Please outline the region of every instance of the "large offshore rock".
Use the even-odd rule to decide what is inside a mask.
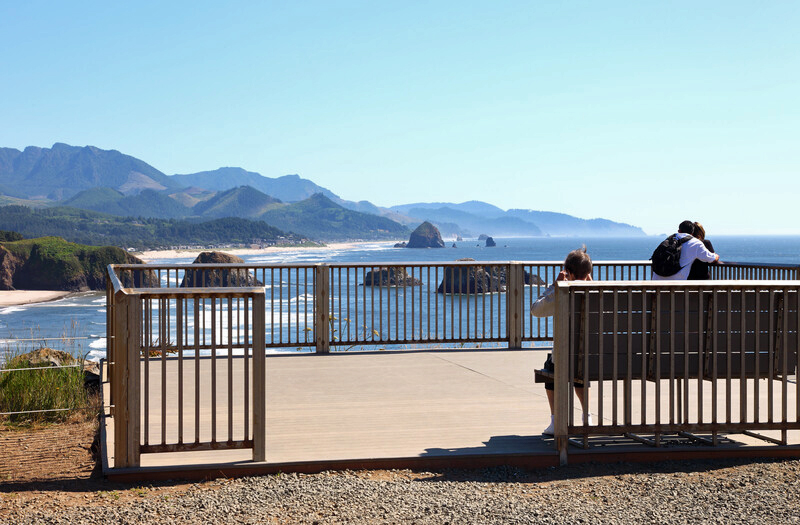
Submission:
[[[412,278],[404,267],[383,267],[376,270],[372,270],[366,273],[363,285],[366,286],[417,286],[422,285],[422,281],[416,278]]]
[[[123,288],[156,288],[162,286],[156,272],[152,270],[141,270],[137,271],[125,270],[119,270],[117,274],[121,283]],[[146,264],[142,260],[132,255],[126,253],[126,259],[125,264]]]
[[[425,221],[411,233],[410,239],[406,246],[408,248],[443,248],[445,245],[441,235],[438,229],[434,225],[427,221]]]
[[[437,293],[453,293],[476,294],[502,292],[506,291],[507,279],[507,269],[504,264],[496,265],[449,267],[445,267],[443,278],[437,289]],[[524,285],[540,285],[545,284],[538,275],[524,271]],[[457,261],[475,261],[470,258],[464,258]]]
[[[443,293],[447,294],[454,293],[477,294],[505,291],[505,266],[458,266],[456,267],[445,267],[442,281],[437,289],[437,293]],[[457,261],[475,261],[470,258],[464,258]],[[502,282],[499,275],[503,277]]]
[[[489,236],[486,238],[485,245],[487,247],[495,247],[496,245],[496,243],[491,236]]]
[[[246,269],[212,268],[204,268],[202,269],[187,269],[180,286],[185,287],[244,287],[261,286],[260,282]],[[212,251],[210,252],[201,252],[192,264],[243,264],[244,260],[237,256],[222,252]]]

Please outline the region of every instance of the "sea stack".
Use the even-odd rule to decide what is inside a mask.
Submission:
[[[260,282],[244,268],[221,268],[187,269],[180,287],[223,287],[227,286],[242,287],[261,286]],[[237,256],[217,251],[201,252],[192,264],[244,264],[244,260]]]
[[[495,247],[496,245],[496,243],[491,236],[489,236],[486,238],[485,245],[487,247]]]
[[[443,240],[439,231],[434,225],[427,221],[425,221],[411,233],[410,239],[406,246],[408,248],[443,248],[445,245]]]

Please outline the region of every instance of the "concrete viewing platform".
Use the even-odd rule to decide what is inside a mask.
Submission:
[[[499,350],[457,350],[278,355],[267,356],[266,462],[253,462],[251,449],[142,454],[140,468],[114,468],[113,417],[103,418],[103,460],[105,474],[112,479],[141,480],[227,476],[281,472],[314,472],[328,469],[477,467],[504,464],[535,468],[559,465],[559,457],[551,437],[540,435],[551,419],[543,385],[533,383],[533,369],[541,366],[549,349]],[[777,446],[744,434],[720,435],[717,447],[687,438],[664,438],[664,447],[652,447],[625,436],[589,438],[589,448],[570,447],[569,461],[625,461],[736,456],[800,456],[800,431],[789,431],[789,446]],[[177,375],[166,369],[167,391],[174,392]],[[209,384],[210,369],[204,365],[200,368],[201,384]],[[154,435],[160,435],[160,417],[148,421]],[[150,403],[156,405],[161,402],[151,394]],[[244,361],[241,357],[233,359],[240,368]],[[203,411],[203,418],[210,419],[209,411]],[[151,381],[158,380],[160,374],[153,374]]]

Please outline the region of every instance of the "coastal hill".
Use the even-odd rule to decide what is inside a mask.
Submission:
[[[241,186],[235,188],[219,192],[209,199],[199,202],[187,212],[201,217],[231,217],[254,218],[259,217],[269,210],[282,204],[280,200],[248,186]]]
[[[436,224],[445,235],[456,235],[473,236],[482,231],[490,232],[494,237],[513,236],[524,237],[546,235],[571,236],[638,236],[646,234],[638,227],[605,219],[584,219],[561,213],[541,211],[513,209],[505,211],[488,203],[477,201],[470,201],[462,203],[418,203],[392,206],[392,210],[418,220],[428,220]],[[456,224],[461,230],[456,230],[451,227],[442,227],[443,224]]]
[[[271,209],[260,216],[261,219],[282,229],[300,234],[324,240],[341,239],[395,239],[407,236],[410,232],[406,227],[384,217],[348,210],[332,201],[323,194],[316,194],[306,200]]]
[[[57,207],[34,209],[23,206],[0,206],[0,229],[19,232],[28,238],[48,236],[59,236],[71,242],[99,246],[112,244],[128,248],[143,249],[171,248],[177,246],[203,247],[207,246],[299,244],[310,242],[301,236],[285,232],[262,221],[231,217],[208,220],[187,220],[121,217],[68,207]]]
[[[108,264],[141,264],[142,261],[117,247],[106,246],[102,247],[86,246],[68,242],[58,237],[46,237],[0,243],[0,290],[12,290],[16,289],[81,291],[105,289],[105,271]]]
[[[321,240],[360,239],[395,239],[408,236],[408,228],[387,218],[346,209],[320,193],[298,202],[284,203],[249,186],[243,186],[216,193],[195,203],[191,208],[183,205],[166,193],[147,190],[138,195],[125,195],[111,188],[95,188],[84,191],[64,202],[70,206],[121,217],[176,219],[184,219],[195,222],[232,217],[266,222],[277,230],[292,232],[306,238]],[[20,225],[0,222],[0,227],[12,228]],[[175,244],[185,244],[178,239]]]
[[[295,174],[275,178],[265,177],[260,174],[235,167],[225,167],[214,170],[190,174],[177,174],[169,177],[181,186],[189,187],[193,186],[218,191],[223,191],[242,186],[249,186],[276,199],[286,202],[291,202],[304,200],[315,194],[320,193],[333,200],[340,199],[333,192]]]
[[[162,190],[179,187],[179,183],[143,161],[115,150],[102,150],[93,146],[77,147],[57,143],[51,148],[28,147],[21,151],[11,148],[0,148],[0,193],[17,198],[60,200],[68,198],[83,190],[100,186],[111,187],[125,194],[138,193],[146,189]]]
[[[13,148],[0,148],[0,205],[20,205],[29,207],[66,206],[122,217],[174,219],[193,221],[231,217],[266,221],[274,227],[315,239],[335,240],[350,239],[398,239],[425,221],[431,221],[445,237],[458,236],[470,237],[485,231],[495,237],[514,236],[577,235],[586,236],[624,236],[645,234],[640,228],[600,218],[586,219],[559,213],[531,210],[505,210],[481,201],[454,203],[441,202],[402,204],[387,209],[363,200],[357,202],[344,200],[330,190],[295,174],[272,178],[236,166],[189,174],[167,175],[145,162],[115,150],[105,150],[92,146],[79,147],[58,143],[49,148],[28,147],[21,151]],[[105,242],[122,243],[110,236]],[[9,224],[0,224],[0,228],[10,228]]]
[[[62,204],[69,207],[95,211],[117,216],[171,218],[179,218],[191,215],[191,209],[185,206],[165,193],[147,189],[138,194],[126,195],[119,191],[108,187],[97,187],[85,190],[66,200]]]

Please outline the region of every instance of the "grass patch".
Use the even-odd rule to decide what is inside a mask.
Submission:
[[[35,423],[64,421],[71,416],[71,410],[60,410],[88,407],[89,397],[84,385],[84,376],[81,367],[67,368],[57,368],[44,364],[35,364],[25,359],[16,358],[6,365],[0,373],[0,413],[15,412],[27,412],[22,414],[14,414],[3,416],[8,422],[16,424],[27,422]],[[51,412],[37,412],[43,410],[59,410]]]
[[[95,418],[100,410],[100,402],[98,393],[87,391],[82,360],[76,359],[66,352],[53,350],[40,345],[18,345],[3,349],[0,354],[0,425],[11,426],[25,426],[81,420],[89,420]],[[63,367],[51,366],[50,362],[43,362],[36,354],[53,353],[58,356]]]

